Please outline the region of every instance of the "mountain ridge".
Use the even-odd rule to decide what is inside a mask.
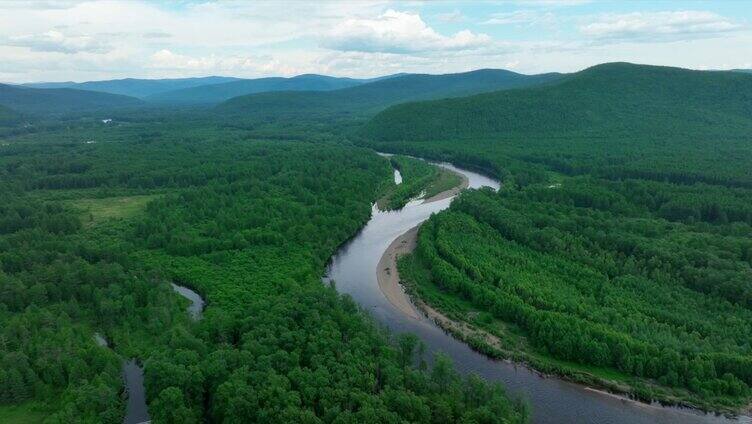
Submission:
[[[369,137],[381,140],[414,139],[426,140],[440,134],[446,138],[492,136],[513,132],[534,132],[579,131],[585,133],[650,128],[681,124],[690,127],[745,126],[752,111],[752,76],[741,73],[725,71],[701,71],[617,62],[597,65],[564,77],[550,84],[449,99],[407,103],[393,106],[377,115],[363,127],[362,133]]]
[[[151,79],[128,78],[94,81],[87,81],[78,83],[74,82],[46,82],[22,84],[23,86],[33,88],[67,88],[100,92],[114,94],[126,95],[133,97],[142,98],[159,93],[172,90],[240,80],[239,78],[218,76],[209,76],[207,77],[179,78]]]
[[[136,98],[128,96],[84,90],[64,88],[54,88],[46,89],[0,84],[0,104],[17,112],[34,114],[57,113],[73,113],[144,106],[144,102]]]
[[[292,117],[305,116],[312,113],[340,115],[363,114],[375,113],[390,105],[406,101],[466,95],[482,92],[541,84],[560,78],[562,74],[548,73],[550,74],[525,75],[506,70],[482,69],[463,73],[433,75],[427,74],[411,74],[384,79],[352,87],[324,92],[301,91],[297,92],[277,92],[253,94],[233,98],[217,106],[217,110],[226,113],[234,113],[257,116],[278,116]]]
[[[168,91],[145,97],[147,101],[160,104],[217,104],[235,97],[262,92],[279,91],[296,91],[301,90],[322,91],[340,89],[358,85],[370,81],[344,77],[334,77],[316,74],[303,74],[292,77],[270,77],[251,79],[244,79],[216,84],[211,84]]]

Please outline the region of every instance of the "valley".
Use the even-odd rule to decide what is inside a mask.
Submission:
[[[439,75],[403,74],[361,79],[304,74],[296,77],[134,79],[0,87],[0,420],[23,423],[211,422],[622,423],[695,423],[747,422],[752,389],[752,183],[748,170],[752,168],[752,74],[607,62],[573,73],[524,74],[488,69]]]

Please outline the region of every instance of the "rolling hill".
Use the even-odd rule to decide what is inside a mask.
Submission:
[[[493,356],[523,358],[534,368],[591,385],[613,387],[642,399],[669,400],[710,410],[739,410],[749,405],[752,382],[749,340],[752,318],[752,172],[752,74],[724,71],[702,71],[621,63],[597,65],[544,86],[494,92],[459,98],[401,104],[388,108],[363,126],[364,144],[379,151],[415,155],[470,167],[503,180],[502,190],[468,190],[459,195],[448,209],[432,216],[420,227],[416,251],[398,262],[399,277],[416,297],[460,321],[447,329],[468,327],[480,351]],[[701,376],[680,363],[693,363],[716,371]],[[722,378],[738,389],[724,391]]]
[[[138,79],[130,78],[113,80],[93,81],[89,81],[80,83],[70,82],[49,82],[24,84],[24,86],[34,88],[67,88],[117,94],[141,98],[160,93],[169,91],[189,88],[206,85],[225,83],[239,80],[238,78],[214,76],[209,77],[168,79]]]
[[[695,71],[677,68],[639,65],[624,63],[610,63],[592,67],[545,86],[495,92],[467,97],[396,105],[375,116],[363,129],[363,133],[374,140],[409,140],[449,139],[475,137],[490,137],[514,133],[560,134],[572,132],[591,135],[628,131],[723,131],[748,130],[752,125],[752,76],[737,72],[715,71]]]
[[[438,75],[410,74],[383,79],[353,87],[325,92],[276,92],[256,94],[233,98],[219,105],[217,110],[223,113],[260,117],[299,117],[319,115],[366,115],[375,113],[390,105],[408,101],[468,95],[482,92],[529,86],[549,82],[562,77],[558,74],[524,75],[504,70],[483,69],[464,73]]]
[[[100,109],[115,109],[142,106],[143,102],[135,98],[121,95],[82,90],[64,88],[54,89],[44,89],[30,88],[0,84],[0,105],[24,113],[40,114],[51,113],[72,113],[85,112]]]
[[[151,102],[165,104],[216,104],[238,96],[271,91],[298,91],[302,90],[317,91],[334,90],[359,85],[369,81],[349,78],[342,78],[311,74],[305,74],[289,78],[275,77],[241,80],[193,87],[169,91],[148,96],[146,100]]]

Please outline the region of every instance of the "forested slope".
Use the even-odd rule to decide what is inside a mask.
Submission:
[[[384,79],[354,87],[326,92],[282,92],[266,93],[237,97],[219,105],[217,110],[223,113],[273,118],[336,116],[357,116],[365,114],[372,114],[390,105],[413,100],[442,98],[540,84],[560,78],[559,74],[524,75],[504,70],[485,69],[465,73],[438,75],[412,74]]]
[[[422,422],[514,423],[524,421],[524,410],[508,399],[502,390],[475,379],[464,381],[441,358],[427,370],[414,338],[402,337],[396,346],[353,303],[319,281],[328,257],[368,219],[371,204],[393,174],[387,162],[366,149],[326,144],[251,140],[245,132],[185,122],[82,127],[46,133],[40,132],[7,139],[0,153],[0,312],[0,407],[39,401],[50,423],[86,422],[121,423],[123,411],[121,360],[135,356],[144,364],[148,407],[154,423],[244,422]],[[202,321],[190,322],[181,298],[170,290],[172,280],[196,289],[208,301]],[[110,340],[112,350],[98,346],[92,337],[96,331]]]
[[[545,86],[483,94],[476,96],[396,105],[378,115],[363,129],[368,136],[381,140],[409,139],[420,140],[498,136],[519,133],[559,136],[574,133],[584,136],[606,136],[648,131],[665,135],[714,131],[735,134],[749,130],[752,113],[752,76],[733,72],[692,71],[686,69],[615,63],[592,67]]]
[[[463,194],[448,210],[435,216],[421,229],[418,251],[399,265],[415,292],[454,316],[498,336],[500,347],[476,341],[476,346],[490,353],[527,361],[540,369],[639,395],[720,410],[738,410],[750,400],[752,357],[752,241],[752,132],[752,77],[740,73],[695,71],[625,64],[607,64],[590,68],[552,85],[463,98],[396,106],[375,117],[363,131],[378,150],[415,154],[461,163],[503,178],[502,192],[478,191]]]
[[[29,88],[0,84],[0,106],[4,106],[20,112],[39,114],[56,113],[72,113],[86,111],[115,109],[140,106],[144,103],[133,97],[89,91],[63,88],[57,89],[43,89]]]

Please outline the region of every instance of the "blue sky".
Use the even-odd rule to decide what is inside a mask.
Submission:
[[[0,81],[16,82],[73,80],[77,81],[129,77],[151,78],[220,75],[248,77],[318,73],[343,76],[370,77],[399,72],[447,73],[482,68],[503,68],[525,73],[556,71],[571,72],[603,62],[624,61],[705,69],[752,68],[752,1],[608,1],[562,0],[463,2],[446,1],[390,1],[370,0],[328,2],[156,1],[122,0],[90,1],[64,0],[24,1],[0,0]]]

